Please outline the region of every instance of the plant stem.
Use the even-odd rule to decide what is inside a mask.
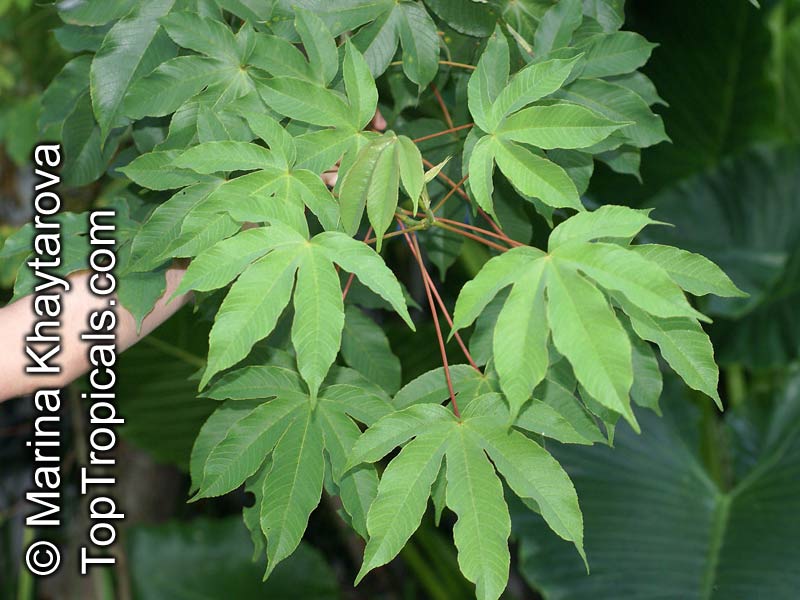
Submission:
[[[490,241],[468,232],[457,228],[437,220],[433,225],[463,236],[500,251],[504,252],[510,249],[509,247],[503,246]]]
[[[472,123],[452,127],[446,130],[413,139],[413,143],[418,143],[432,139],[449,134],[468,129],[475,125]]]
[[[452,129],[454,128],[454,124],[452,118],[446,105],[435,83],[431,83],[430,87],[441,109],[446,122],[449,128]]]
[[[452,331],[453,328],[453,321],[430,275],[427,271],[423,271],[423,276],[431,290],[435,299]],[[473,368],[480,373],[481,371],[479,367],[475,362],[458,332],[453,333],[466,359]],[[421,254],[421,250],[416,236],[414,236],[413,241],[417,256]]]
[[[405,230],[405,226],[400,219],[397,219],[409,248],[416,260],[422,274],[423,282],[435,327],[436,332],[449,394],[455,416],[459,419],[461,418],[456,399],[449,368],[444,341],[438,318],[438,314],[434,302],[429,284],[429,279],[420,253],[418,253],[408,234]]]
[[[476,66],[462,63],[445,60],[440,60],[439,63],[448,66],[467,69],[468,70],[474,70],[477,68]]]
[[[513,246],[522,246],[523,244],[506,236],[505,234],[500,234],[469,224],[441,217],[440,216],[437,220],[447,224],[463,227],[494,238],[499,239]]]
[[[455,184],[455,187],[452,187],[444,197],[432,209],[433,214],[442,208],[442,207],[457,190],[461,189],[461,187],[469,177],[468,173],[463,176],[461,180]]]
[[[469,70],[475,70],[477,67],[473,65],[446,60],[439,60],[438,62],[439,64],[458,68],[463,68]],[[401,61],[394,61],[389,64],[389,66],[400,66],[404,63]]]
[[[405,229],[408,231],[413,231],[426,229],[430,227],[430,223],[420,223],[413,225],[409,226]],[[403,234],[403,231],[395,231],[385,234],[382,239],[392,238]],[[370,238],[364,240],[365,243],[370,244],[377,242],[377,238]]]
[[[471,200],[464,190],[460,189],[456,183],[446,175],[440,172],[437,176],[447,183],[452,187],[457,188],[457,192],[463,199],[471,204]],[[484,210],[479,207],[478,206],[477,211],[483,218],[487,220],[492,228],[498,233],[505,236],[502,230],[491,218]],[[434,167],[433,163],[432,163],[423,157],[423,163],[429,169]]]

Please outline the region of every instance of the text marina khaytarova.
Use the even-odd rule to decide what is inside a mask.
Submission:
[[[125,517],[109,492],[116,482],[114,449],[117,441],[115,427],[124,423],[115,408],[116,362],[116,281],[113,272],[116,263],[114,210],[100,209],[88,213],[89,273],[86,281],[92,294],[106,300],[106,306],[89,312],[81,339],[86,345],[90,367],[87,390],[80,397],[88,402],[88,414],[80,416],[88,422],[86,446],[88,453],[80,470],[80,489],[91,525],[85,539],[80,540],[79,561],[81,574],[86,574],[91,566],[115,564],[116,558],[107,551],[116,539],[116,522]],[[34,152],[36,182],[33,203],[33,255],[27,264],[37,282],[31,300],[35,318],[32,331],[26,338],[27,376],[54,376],[61,373],[62,365],[57,361],[62,348],[61,323],[64,294],[70,292],[72,283],[58,274],[62,265],[62,222],[60,216],[62,202],[57,189],[60,179],[56,171],[62,161],[60,145],[38,145]],[[34,528],[59,528],[62,521],[61,425],[62,391],[51,385],[37,389],[33,397],[36,414],[33,440],[26,443],[34,452],[33,488],[25,494],[33,512],[26,519],[26,526]],[[61,564],[61,550],[47,539],[37,539],[26,550],[26,564],[33,574],[44,576],[54,573]]]

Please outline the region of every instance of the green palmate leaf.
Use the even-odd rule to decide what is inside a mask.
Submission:
[[[193,55],[176,57],[162,63],[146,76],[139,79],[132,84],[122,103],[122,112],[130,118],[139,119],[145,116],[163,116],[175,112],[188,100],[200,92],[207,86],[214,86],[224,81],[233,72],[230,65],[215,58]]]
[[[42,95],[41,101],[42,107],[38,122],[41,131],[50,125],[62,123],[69,115],[74,107],[74,103],[84,94],[87,88],[87,83],[91,61],[91,56],[83,55],[70,60],[55,77]]]
[[[386,0],[376,2],[368,0],[345,0],[334,5],[329,3],[321,2],[310,3],[315,14],[326,24],[332,35],[337,36],[346,31],[355,29],[361,25],[375,19],[382,11],[386,10]],[[293,15],[294,7],[286,3],[282,3],[273,8],[273,16],[283,20]],[[287,27],[279,30],[288,37],[293,37],[293,33],[288,31]],[[267,20],[268,16],[261,19]]]
[[[516,188],[523,194],[537,198],[549,206],[557,208],[568,207],[579,211],[583,210],[577,190],[574,183],[563,169],[553,162],[513,142],[501,141],[495,145],[495,151],[494,156],[498,166],[503,173]]]
[[[544,401],[532,397],[525,404],[513,422],[513,426],[536,435],[540,435],[566,443],[589,445],[602,440],[599,430],[590,432],[580,424],[574,426],[569,420],[577,420],[573,414],[563,406],[553,406]],[[468,404],[467,409],[462,413],[466,418],[490,416],[504,425],[509,422],[508,402],[501,393],[489,392],[476,397]],[[574,404],[579,402],[569,393]]]
[[[345,368],[338,371],[334,380],[348,381],[323,387],[316,402],[304,388],[299,374],[288,368],[258,365],[236,370],[220,378],[205,395],[217,399],[230,399],[215,412],[203,428],[192,455],[193,488],[201,488],[197,497],[205,497],[234,489],[249,477],[247,487],[262,486],[255,493],[258,504],[244,514],[251,527],[258,523],[256,541],[258,547],[262,535],[267,539],[268,575],[278,563],[292,553],[305,529],[309,515],[319,501],[327,454],[330,467],[326,476],[341,499],[354,527],[366,537],[366,514],[378,487],[374,467],[364,465],[345,473],[347,457],[361,430],[349,417],[351,413],[369,424],[392,412],[387,395]]]
[[[540,399],[549,405],[570,416],[570,420],[578,427],[580,420],[577,416],[577,411],[570,410],[577,405],[575,395],[577,381],[567,359],[554,358],[544,382],[538,386],[534,393],[535,397]]]
[[[619,134],[620,142],[626,141],[636,147],[648,147],[669,139],[665,132],[661,117],[653,113],[646,101],[636,93],[623,85],[598,79],[588,79],[580,78],[555,93],[556,97],[584,106],[618,123],[627,122],[632,123],[620,129]]]
[[[172,9],[175,0],[158,0],[154,2],[140,5],[111,28],[92,62],[90,73],[91,90],[93,110],[99,124],[101,141],[105,140],[110,130],[124,123],[120,116],[124,98],[133,81],[149,72],[159,64],[175,55],[175,47],[161,28],[158,21]]]
[[[394,2],[384,1],[365,3],[364,7],[376,11],[367,20],[375,20],[359,31],[352,41],[362,51],[372,73],[376,78],[386,70],[395,54],[398,44],[402,44],[403,69],[407,77],[421,89],[428,85],[438,71],[439,42],[436,25],[427,13],[421,3],[408,1]]]
[[[629,392],[633,381],[631,346],[628,336],[602,293],[588,282],[584,277],[570,269],[559,268],[554,264],[548,269],[548,312],[547,316],[549,321],[555,346],[571,363],[579,381],[598,402],[625,417],[638,432],[638,426],[630,406]]]
[[[438,17],[458,32],[475,37],[485,37],[491,35],[496,23],[496,12],[493,7],[487,4],[475,2],[464,3],[457,0],[430,0],[427,4]]]
[[[291,555],[299,544],[307,525],[309,516],[320,501],[324,472],[323,439],[314,420],[313,413],[309,411],[297,417],[288,427],[276,446],[272,456],[272,467],[264,482],[261,515],[262,529],[267,539],[267,553],[268,561],[265,579],[280,561]]]
[[[84,91],[77,99],[62,127],[61,135],[64,151],[64,172],[62,178],[64,184],[70,186],[78,186],[90,183],[102,175],[117,149],[119,138],[116,134],[112,135],[103,146],[101,131],[92,112],[92,103],[89,92]]]
[[[463,287],[456,303],[453,320],[453,331],[469,326],[475,320],[494,297],[504,288],[514,282],[520,270],[531,262],[545,256],[543,252],[535,248],[522,246],[510,250],[488,261],[477,275]]]
[[[649,210],[635,210],[624,206],[604,205],[593,211],[579,213],[559,224],[551,233],[548,242],[548,247],[551,252],[567,242],[588,241],[605,238],[622,240],[626,241],[634,237],[646,226],[660,223],[649,218]]]
[[[334,165],[342,156],[345,152],[355,147],[360,147],[360,143],[364,138],[363,134],[355,133],[338,129],[323,129],[298,136],[295,140],[298,155],[297,164],[298,168],[308,169],[315,173],[319,173]]]
[[[143,187],[158,190],[166,190],[178,188],[201,182],[205,179],[212,182],[213,178],[207,178],[199,177],[190,170],[177,167],[174,162],[180,155],[179,151],[170,150],[168,151],[156,151],[141,155],[126,166],[118,169],[133,181]]]
[[[213,183],[192,185],[176,193],[168,200],[156,209],[142,227],[133,240],[131,253],[127,267],[128,271],[147,271],[159,266],[169,258],[168,253],[173,242],[180,236],[185,220],[191,213],[207,199],[209,195],[222,181]]]
[[[405,190],[413,204],[413,211],[417,213],[419,200],[425,183],[425,176],[421,153],[411,139],[405,136],[398,136],[398,157],[400,176],[401,181]]]
[[[505,139],[524,143],[546,149],[559,148],[585,148],[596,144],[624,125],[610,121],[581,106],[563,103],[545,106],[535,106],[524,109],[505,119],[497,130],[497,135]]]
[[[403,444],[413,437],[429,423],[440,421],[447,421],[450,417],[448,411],[437,403],[424,403],[413,405],[386,416],[373,425],[357,440],[352,448],[348,469],[364,462],[376,462],[388,454],[392,449]]]
[[[631,398],[637,405],[651,409],[660,415],[659,399],[663,388],[663,380],[660,365],[650,344],[637,336],[633,330],[628,320],[622,320],[632,344],[632,360],[634,375],[634,379],[631,391]]]
[[[259,399],[276,396],[288,397],[300,393],[304,398],[307,394],[302,389],[301,377],[292,369],[294,361],[290,360],[288,366],[268,365],[251,365],[233,371],[222,376],[207,390],[203,392],[202,396],[217,400],[236,400]]]
[[[266,539],[261,529],[260,520],[260,511],[262,503],[264,481],[271,468],[271,458],[267,458],[257,472],[245,482],[245,490],[248,494],[252,494],[254,498],[254,502],[252,506],[245,506],[242,511],[242,520],[249,531],[254,548],[254,551],[251,559],[254,563],[265,552],[266,544]]]
[[[569,406],[559,405],[554,406],[545,401],[532,398],[522,409],[514,423],[515,427],[565,443],[590,445],[603,439],[599,431],[586,415],[577,411],[583,411],[575,398],[570,393],[571,398]]]
[[[302,258],[301,249],[295,245],[269,253],[246,269],[233,286],[221,306],[209,339],[210,343],[208,365],[200,383],[202,389],[214,374],[233,365],[246,356],[254,343],[270,333],[290,298],[295,272]]]
[[[290,228],[258,228],[246,230],[232,237],[219,242],[197,256],[189,266],[174,295],[180,295],[190,290],[203,291],[211,291],[225,286],[238,276],[251,263],[268,252],[283,245],[291,245],[304,240]]]
[[[475,200],[481,208],[490,214],[494,214],[494,207],[492,197],[494,187],[493,183],[494,159],[497,146],[496,138],[492,136],[487,136],[478,140],[471,152],[468,165],[469,179],[469,187]]]
[[[379,256],[367,245],[339,233],[329,232],[316,236],[313,241],[326,251],[328,257],[346,271],[353,273],[362,283],[389,303],[393,308],[413,330],[414,326],[409,314],[401,287],[394,275]]]
[[[335,404],[334,408],[349,415],[353,418],[368,425],[372,424],[389,414],[394,410],[389,397],[379,386],[365,379],[356,371],[339,367],[334,367],[329,375],[320,403],[326,406],[333,401]],[[340,378],[347,381],[346,383],[339,383]]]
[[[508,45],[502,31],[498,26],[490,38],[474,72],[468,81],[468,97],[469,111],[480,128],[488,132],[493,131],[491,116],[492,105],[506,85],[509,73],[509,60]]]
[[[200,432],[192,459],[193,466],[202,465],[202,471],[192,475],[199,489],[195,499],[218,496],[235,489],[256,471],[284,433],[288,423],[298,418],[302,407],[302,400],[295,397],[279,398],[264,403],[257,401],[229,402],[215,412]]]
[[[368,66],[363,56],[348,39],[345,46],[345,56],[343,66],[343,76],[351,108],[357,114],[357,128],[362,130],[370,121],[374,115],[378,99],[378,92]]]
[[[240,59],[235,37],[230,27],[221,21],[203,17],[197,13],[187,12],[176,12],[160,19],[161,24],[166,32],[178,45],[238,66]]]
[[[257,88],[265,103],[272,109],[285,116],[315,125],[341,127],[347,129],[355,129],[355,124],[358,114],[353,114],[347,104],[340,95],[317,84],[307,81],[290,77],[276,77],[257,82]]]
[[[714,352],[710,339],[696,320],[689,318],[679,318],[661,319],[651,316],[631,305],[628,301],[623,301],[623,306],[630,317],[633,328],[639,336],[658,345],[663,357],[688,386],[704,393],[713,399],[720,408],[722,407],[717,388],[719,375],[717,366],[714,360]]]
[[[66,5],[61,5],[58,7],[59,15],[65,23],[89,26],[100,26],[124,17],[133,7],[135,3],[131,0],[124,0],[122,1],[109,3],[89,2],[83,2]]]
[[[439,44],[439,38],[435,24],[421,3],[413,2],[401,2],[397,26],[403,50],[402,58],[404,71],[410,80],[417,84],[421,89],[428,85],[434,78],[438,70]]]
[[[280,37],[269,35],[257,35],[255,46],[249,60],[250,64],[277,77],[290,77],[313,80],[312,71],[302,52],[295,46],[288,41]]]
[[[532,391],[544,378],[549,363],[547,345],[549,333],[546,317],[543,276],[545,271],[544,261],[540,260],[534,263],[523,276],[517,279],[499,314],[494,332],[493,344],[495,365],[503,391],[508,399],[511,409],[511,418],[514,419],[522,406],[530,397]]]
[[[400,174],[398,145],[396,137],[390,136],[389,143],[379,149],[373,172],[369,175],[369,184],[367,188],[366,207],[368,218],[375,231],[377,240],[376,249],[380,252],[383,235],[393,222],[397,205]],[[349,199],[349,195],[345,198],[340,198],[343,205]],[[363,195],[359,193],[356,197]],[[355,221],[352,217],[351,223]]]
[[[216,141],[203,143],[190,148],[174,158],[173,165],[182,169],[187,169],[203,174],[232,171],[247,171],[275,165],[276,160],[271,152],[259,145],[247,142],[229,141]]]
[[[400,388],[401,374],[401,365],[399,359],[393,354],[387,337],[382,328],[355,306],[348,306],[345,312],[345,321],[342,336],[341,354],[346,363],[369,380],[378,384],[390,393],[395,393]]]
[[[339,277],[333,265],[324,254],[309,250],[298,273],[294,299],[295,316],[292,328],[292,342],[297,354],[298,369],[308,384],[313,399],[316,395],[319,387],[339,351],[344,320],[344,310]]]
[[[280,123],[267,114],[242,109],[241,114],[246,120],[253,133],[267,143],[273,156],[280,162],[280,166],[288,167],[295,164],[297,157],[297,148],[293,138]]]
[[[295,272],[299,269],[294,297],[295,318],[292,330],[292,341],[298,358],[298,369],[308,384],[313,397],[339,350],[344,314],[339,279],[333,267],[333,262],[355,274],[366,285],[385,299],[411,324],[400,285],[378,255],[365,244],[336,232],[323,233],[308,241],[281,223],[273,223],[264,233],[272,239],[267,244],[269,253],[245,268],[221,305],[211,332],[208,365],[200,383],[201,390],[214,374],[235,364],[246,356],[254,344],[271,333],[288,302],[294,288]],[[196,282],[206,285],[207,261],[203,261],[197,271]],[[240,267],[242,261],[234,260],[228,273]]]
[[[353,236],[358,230],[365,209],[370,199],[373,203],[373,210],[377,215],[378,211],[377,205],[392,205],[389,223],[397,203],[399,168],[397,162],[396,145],[397,137],[388,134],[374,140],[362,148],[355,160],[344,176],[340,191],[340,202],[344,231]],[[385,222],[383,229],[377,233],[382,236],[389,224]]]
[[[596,35],[588,38],[577,47],[585,52],[585,61],[583,71],[583,77],[605,77],[629,73],[644,65],[647,61],[653,49],[656,45],[649,42],[636,32],[618,31],[613,33]]]
[[[120,304],[128,310],[135,319],[137,334],[140,333],[143,320],[150,314],[158,301],[164,294],[166,287],[165,269],[142,273],[128,273],[119,277],[117,294]]]
[[[796,234],[800,204],[795,203],[800,187],[800,175],[793,167],[800,155],[797,147],[758,147],[705,173],[688,179],[666,190],[652,201],[660,215],[676,226],[649,232],[648,239],[703,254],[720,266],[739,287],[750,294],[749,298],[703,299],[703,310],[717,318],[711,332],[720,361],[726,363],[739,363],[755,368],[777,367],[792,362],[799,351],[800,314],[795,309],[800,293],[800,253]]]
[[[498,427],[489,419],[478,419],[471,421],[470,426],[478,435],[484,448],[509,486],[520,498],[534,500],[549,527],[561,537],[573,543],[586,563],[583,545],[583,521],[575,489],[568,475],[554,458],[539,445],[519,432]]]
[[[476,597],[482,600],[494,600],[500,597],[507,584],[510,560],[508,541],[511,525],[507,506],[503,496],[503,486],[478,441],[466,427],[459,427],[453,434],[446,453],[447,476],[446,499],[447,506],[457,514],[457,520],[453,529],[454,541],[458,550],[459,567],[464,575],[476,585]]]
[[[515,74],[493,102],[488,117],[489,132],[493,132],[505,117],[529,104],[554,92],[560,88],[569,76],[576,64],[579,57],[567,60],[555,59],[532,64]]]
[[[356,584],[371,570],[388,562],[397,555],[419,525],[426,508],[432,485],[437,476],[446,449],[448,436],[434,429],[426,434],[419,435],[405,446],[384,472],[379,484],[377,495],[370,508],[367,520],[369,540],[365,549],[363,565],[356,578]],[[440,426],[447,422],[439,421]]]
[[[559,266],[569,266],[582,272],[607,289],[622,292],[629,301],[642,309],[659,317],[685,317],[709,320],[691,306],[678,285],[672,281],[667,273],[657,265],[644,260],[639,260],[639,256],[631,251],[618,245],[598,242],[588,244],[575,242],[561,245],[551,253],[553,259],[558,261]]]
[[[298,7],[295,11],[295,26],[301,38],[305,50],[308,56],[311,69],[316,77],[322,85],[327,85],[333,80],[338,71],[338,56],[334,39],[325,23],[312,12]]]
[[[353,38],[353,42],[363,54],[373,76],[377,77],[386,70],[396,53],[399,42],[398,24],[399,13],[395,8],[398,3],[384,2],[383,9],[374,21],[359,31]]]
[[[171,257],[192,257],[199,254],[219,241],[236,233],[241,227],[241,223],[234,220],[224,213],[220,213],[218,209],[206,199],[191,211],[184,220],[179,237],[175,239],[168,241],[161,257],[162,261]],[[218,183],[211,189],[216,189]]]
[[[654,262],[663,268],[675,282],[687,291],[696,296],[702,296],[708,294],[724,297],[741,297],[746,296],[719,267],[705,257],[675,247],[655,244],[634,245],[634,250],[648,260]]]
[[[287,195],[288,179],[290,178],[284,170],[277,167],[265,167],[263,169],[226,182],[209,197],[207,204],[219,213],[226,213],[239,222],[260,222],[270,220],[276,220],[289,225],[306,238],[308,234],[308,226],[301,199],[296,195]]]
[[[396,409],[401,410],[412,405],[431,403],[439,404],[450,397],[443,366],[427,372],[408,383],[396,394],[393,403]],[[463,403],[487,392],[497,391],[495,379],[478,371],[467,365],[452,365],[449,369],[451,379],[455,392]]]
[[[550,8],[543,16],[536,30],[533,41],[533,51],[536,56],[544,55],[555,49],[567,46],[574,32],[581,24],[583,17],[583,4],[581,0],[562,0]]]
[[[343,413],[332,410],[321,410],[317,416],[319,426],[324,436],[326,453],[330,461],[334,479],[345,510],[350,517],[352,526],[365,540],[367,536],[366,520],[369,508],[377,493],[378,478],[373,466],[363,465],[346,473],[344,472],[348,454],[360,433],[358,426]]]

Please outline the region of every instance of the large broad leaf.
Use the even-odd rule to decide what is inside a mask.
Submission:
[[[521,510],[516,512],[517,535],[522,541],[522,573],[548,598],[559,600],[593,600],[664,597],[704,600],[762,597],[779,600],[792,600],[800,583],[800,576],[794,566],[798,562],[797,547],[790,542],[800,534],[800,522],[795,516],[800,508],[800,435],[800,390],[796,376],[790,380],[784,392],[771,399],[748,398],[743,410],[727,416],[724,435],[702,440],[714,423],[698,426],[701,417],[682,392],[667,395],[663,420],[645,412],[640,413],[644,433],[637,435],[624,426],[618,431],[614,447],[560,447],[553,450],[574,479],[585,518],[587,553],[592,570],[589,576],[569,545],[547,532],[539,517]],[[700,449],[709,443],[717,451],[705,455]]]
[[[796,199],[800,196],[800,174],[796,166],[800,160],[800,149],[788,147],[756,149],[706,174],[688,180],[654,198],[655,216],[674,223],[675,228],[660,228],[648,232],[649,239],[703,254],[718,264],[739,287],[750,294],[750,298],[710,299],[704,306],[707,313],[720,316],[711,331],[723,361],[741,361],[754,366],[778,366],[796,358],[800,352],[800,322],[796,308],[800,295],[800,208]]]
[[[218,520],[200,519],[187,522],[174,522],[162,525],[134,527],[129,531],[126,542],[133,597],[142,600],[159,600],[167,597],[179,600],[234,597],[239,598],[266,597],[277,600],[288,600],[299,596],[312,600],[333,600],[339,597],[336,577],[321,554],[304,543],[291,558],[277,568],[267,582],[262,582],[262,566],[251,560],[252,546],[238,516]]]
[[[787,137],[794,140],[800,139],[800,17],[797,10],[797,3],[788,0],[773,7],[770,16],[770,27],[773,37],[771,68],[777,91],[778,119],[780,130],[786,133]]]

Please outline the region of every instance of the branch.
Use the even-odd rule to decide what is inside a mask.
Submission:
[[[398,219],[399,224],[410,250],[416,259],[422,275],[423,281],[431,312],[436,332],[448,389],[453,411],[457,418],[461,418],[457,403],[450,373],[449,364],[447,358],[445,346],[436,308],[429,283],[429,277],[421,256],[416,250],[402,221]]]
[[[415,143],[419,143],[445,135],[457,132],[465,129],[469,129],[475,125],[472,123],[462,125],[453,127],[446,130],[420,137],[412,140]]]
[[[422,274],[431,290],[442,312],[452,331],[453,329],[453,321],[428,271],[426,269]],[[479,366],[475,362],[462,339],[459,333],[454,331],[453,334],[466,358],[470,365],[477,371],[481,373]],[[417,255],[421,256],[421,249],[417,237],[413,236],[413,242]]]
[[[509,247],[500,245],[463,230],[457,228],[437,220],[432,225],[463,236],[483,244],[494,249],[504,252],[510,249]]]

